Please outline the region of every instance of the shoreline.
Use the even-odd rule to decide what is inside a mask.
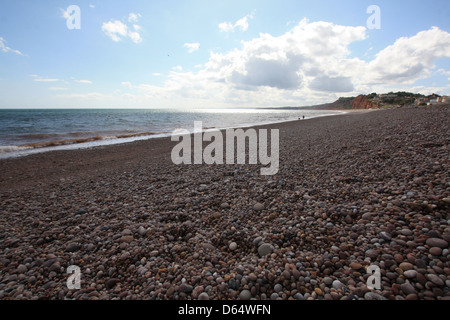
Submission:
[[[146,140],[170,137],[173,132],[145,132],[141,133],[137,132],[132,134],[119,134],[104,136],[88,136],[88,137],[46,141],[8,146],[0,146],[0,160],[4,159],[24,157],[34,154],[48,152],[66,150],[88,149],[97,147],[101,147]],[[220,130],[241,128],[246,129],[258,126],[271,125],[287,122],[298,121],[296,120],[288,119],[271,122],[267,122],[251,124],[245,124],[227,127],[220,127],[204,128],[204,130],[211,129]],[[303,119],[306,120],[349,113],[343,110],[329,110],[331,114],[320,115]],[[362,113],[369,110],[358,110]],[[83,133],[76,133],[82,136]],[[328,110],[320,110],[323,111],[328,111]]]
[[[80,169],[86,170],[91,164],[96,166],[94,172],[107,170],[107,167],[98,168],[96,163],[101,163],[111,165],[119,165],[120,161],[129,162],[144,155],[151,155],[150,160],[153,158],[158,159],[165,155],[170,162],[170,152],[177,142],[172,142],[169,135],[160,136],[156,135],[149,138],[144,137],[137,140],[90,146],[79,148],[50,148],[46,150],[42,150],[36,149],[35,152],[21,156],[0,158],[0,190],[1,192],[3,183],[12,180],[16,183],[20,182],[20,185],[26,187],[26,184],[36,182],[37,179],[46,177],[49,173],[53,176],[58,176],[58,173],[49,170],[50,162],[60,169],[60,173],[75,172],[79,173]],[[359,112],[344,112],[340,114],[320,116],[308,119],[296,120],[290,120],[279,122],[242,127],[237,127],[245,130],[250,128],[257,129],[282,129],[296,124],[307,123],[314,124],[321,119],[355,115],[368,113],[377,110],[362,110]],[[218,129],[224,135],[225,129]],[[82,174],[89,175],[88,170]],[[21,162],[22,160],[25,167],[22,167]],[[68,147],[74,147],[77,145],[72,145]],[[41,172],[47,172],[42,175]],[[1,173],[9,173],[4,175]]]
[[[280,167],[276,176],[260,176],[260,165],[174,165],[170,159],[171,148],[177,143],[163,138],[88,149],[42,153],[20,158],[0,160],[0,299],[88,299],[95,300],[128,299],[186,300],[204,298],[212,300],[240,299],[325,300],[405,300],[449,299],[450,261],[450,228],[448,218],[450,195],[448,171],[450,106],[425,108],[404,108],[364,113],[354,113],[253,127],[280,130]],[[79,266],[82,276],[81,290],[68,290],[66,269],[71,265]],[[369,290],[366,280],[369,265],[380,267],[381,290]]]

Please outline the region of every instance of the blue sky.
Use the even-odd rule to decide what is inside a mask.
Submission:
[[[96,108],[100,107],[139,108],[253,107],[264,106],[309,105],[333,101],[342,96],[402,90],[424,93],[450,94],[450,0],[412,1],[282,1],[255,0],[225,1],[176,0],[162,1],[80,1],[47,1],[2,0],[0,4],[0,108]],[[80,8],[80,29],[67,28],[67,9],[71,4]],[[367,21],[371,15],[366,8],[376,4],[380,10],[380,29],[369,29]]]

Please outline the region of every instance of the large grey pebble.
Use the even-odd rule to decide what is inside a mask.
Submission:
[[[267,243],[264,243],[260,245],[258,249],[258,254],[262,257],[267,255],[271,253],[273,249],[272,245]]]
[[[338,280],[334,280],[332,284],[332,287],[337,290],[339,290],[343,288],[343,286],[342,282],[341,282]]]
[[[249,290],[242,290],[240,294],[239,293],[239,298],[242,300],[249,300],[251,298],[251,294]]]

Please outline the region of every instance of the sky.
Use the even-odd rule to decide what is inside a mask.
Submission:
[[[425,94],[450,95],[450,0],[413,1],[353,0],[332,1],[270,0],[169,0],[162,1],[80,0],[0,0],[0,108],[214,108],[304,106],[332,102],[339,98],[375,92],[406,91]]]

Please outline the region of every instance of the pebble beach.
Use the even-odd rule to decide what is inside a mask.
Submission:
[[[268,125],[259,128],[280,129],[280,157],[278,174],[262,177],[259,165],[174,165],[171,160],[171,150],[176,143],[168,137],[81,150],[55,151],[0,161],[0,299],[31,300],[116,300],[225,300],[229,299],[286,300],[450,300],[450,176],[449,145],[450,104],[427,107],[409,107],[353,113]],[[72,265],[79,266],[81,274],[81,289],[69,289],[67,268]],[[372,265],[379,267],[381,289],[369,289],[367,268]]]

